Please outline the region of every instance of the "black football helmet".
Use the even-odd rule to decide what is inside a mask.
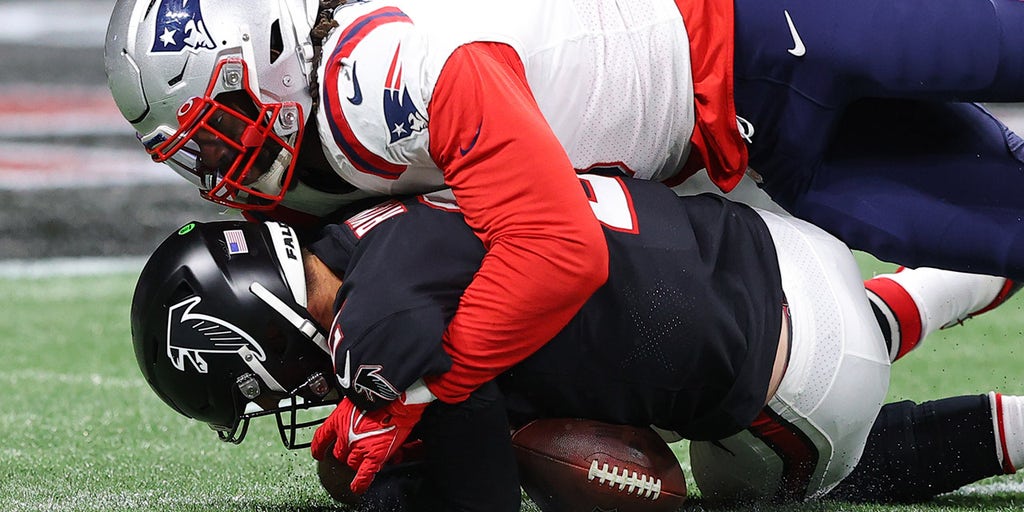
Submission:
[[[136,359],[146,380],[159,397],[179,413],[209,424],[223,441],[238,443],[244,439],[250,418],[275,414],[282,441],[289,450],[309,446],[297,440],[297,432],[320,424],[330,410],[311,421],[305,420],[315,412],[303,410],[337,403],[340,396],[333,384],[333,365],[324,329],[307,313],[305,279],[298,239],[292,228],[276,222],[258,223],[230,221],[186,224],[157,248],[140,274],[131,306],[131,328]]]

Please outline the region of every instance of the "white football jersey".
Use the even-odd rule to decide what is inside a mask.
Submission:
[[[325,42],[319,70],[322,105],[317,113],[321,140],[332,166],[343,178],[359,188],[384,195],[425,192],[443,187],[443,176],[429,154],[430,101],[447,59],[461,46],[475,41],[509,44],[523,63],[528,84],[542,113],[578,172],[597,167],[615,167],[638,178],[663,180],[675,175],[688,156],[694,123],[694,107],[688,38],[679,12],[672,0],[523,0],[512,2],[489,0],[373,0],[345,5],[334,13],[339,25]],[[501,91],[493,91],[497,102]]]

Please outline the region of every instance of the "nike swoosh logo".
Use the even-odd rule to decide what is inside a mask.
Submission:
[[[350,103],[354,105],[360,105],[363,100],[360,87],[356,73],[356,64],[358,63],[353,63],[351,73],[354,91],[353,97],[347,98]]]
[[[795,56],[800,57],[804,56],[806,52],[805,46],[793,22],[788,10],[784,10],[784,14],[786,18],[789,29],[794,42],[794,47],[788,50],[789,53]]]
[[[339,374],[338,379],[339,385],[343,388],[347,389],[351,386],[350,363],[350,351],[346,351],[344,370],[342,374]]]
[[[348,434],[348,445],[350,446],[357,441],[385,433],[397,428],[393,425],[385,428],[360,433],[356,433],[354,429],[355,425],[360,422],[365,415],[366,414],[354,408],[350,413],[349,429]],[[358,418],[354,417],[358,413]]]
[[[478,140],[480,133],[482,125],[482,120],[475,134],[468,147],[463,149],[460,144],[459,150],[462,156],[465,156],[469,151],[473,149]]]

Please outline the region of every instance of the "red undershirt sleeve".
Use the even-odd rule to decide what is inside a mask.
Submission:
[[[541,113],[526,82],[525,71],[516,51],[504,44],[476,42],[462,46],[451,55],[438,78],[429,107],[430,152],[450,186],[469,225],[486,245],[487,253],[445,333],[444,344],[454,363],[450,371],[429,380],[428,386],[443,402],[461,402],[475,389],[533,353],[565,326],[589,297],[608,277],[608,252],[605,237],[567,155]]]

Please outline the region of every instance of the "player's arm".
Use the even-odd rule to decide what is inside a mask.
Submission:
[[[427,481],[436,501],[428,510],[484,511],[488,512],[519,511],[521,504],[520,486],[504,399],[493,380],[474,391],[468,399],[458,404],[434,403],[427,410],[417,429],[424,443]]]
[[[366,411],[373,411],[386,406],[426,376],[443,374],[450,366],[450,360],[442,346],[441,339],[445,324],[443,313],[440,309],[431,305],[405,309],[379,319],[363,310],[353,315],[349,314],[351,302],[347,300],[336,320],[332,333],[335,367],[342,393],[359,408]],[[375,321],[365,329],[352,329],[360,322],[346,322],[354,316],[367,316]]]
[[[567,154],[546,122],[529,89],[522,64],[512,47],[495,43],[474,43],[462,46],[451,55],[437,81],[430,104],[430,152],[455,195],[467,221],[488,250],[477,275],[466,290],[445,335],[445,347],[453,359],[452,370],[427,382],[437,398],[449,403],[464,400],[472,390],[528,356],[554,336],[608,277],[608,247]]]
[[[386,462],[396,454],[420,419],[426,409],[435,398],[425,386],[421,377],[427,374],[444,372],[448,367],[448,358],[440,343],[444,325],[443,314],[434,307],[409,308],[381,317],[358,307],[359,302],[346,301],[332,326],[330,343],[335,356],[335,370],[344,398],[314,434],[311,445],[311,453],[316,460],[324,460],[329,449],[335,459],[342,461],[357,472],[349,485],[354,494],[363,494]],[[345,319],[352,319],[350,326]]]

